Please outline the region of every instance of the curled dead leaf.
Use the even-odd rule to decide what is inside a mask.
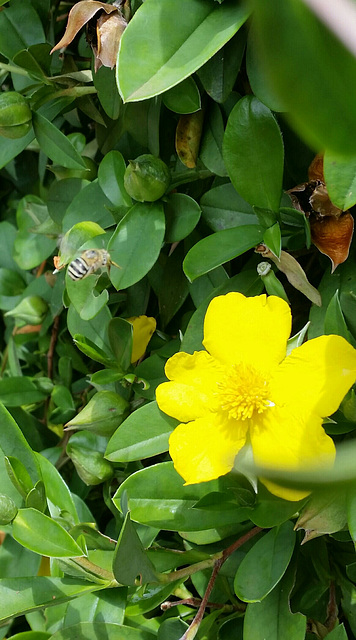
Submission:
[[[95,72],[103,65],[112,68],[115,66],[120,40],[127,23],[121,12],[117,6],[94,0],[82,0],[73,6],[68,16],[68,20],[66,30],[63,37],[53,48],[51,53],[57,50],[68,46],[80,30],[86,25],[88,30],[88,41],[89,41],[95,56]],[[98,12],[101,12],[95,24],[90,24]]]
[[[345,212],[333,204],[330,199],[325,183],[323,168],[323,154],[318,154],[312,162],[308,171],[309,181],[299,185],[287,191],[291,197],[294,207],[304,213],[310,222],[312,240],[319,251],[330,258],[332,265],[332,272],[347,259],[353,235],[354,223],[353,218],[349,212]]]
[[[288,253],[282,250],[279,259],[270,251],[266,245],[260,244],[255,250],[256,252],[273,261],[279,270],[284,273],[292,286],[303,293],[311,301],[318,306],[322,305],[321,297],[319,292],[309,281],[303,269],[294,257]]]
[[[177,155],[183,164],[188,168],[195,168],[198,156],[204,118],[204,109],[201,109],[195,113],[182,115],[179,120],[176,131],[176,137],[175,142]]]
[[[348,258],[354,227],[354,221],[353,217],[349,212],[345,212],[339,217],[325,217],[322,219],[311,220],[311,236],[313,242],[320,252],[329,257],[332,263],[332,268],[331,272],[333,273],[338,265],[344,262]]]

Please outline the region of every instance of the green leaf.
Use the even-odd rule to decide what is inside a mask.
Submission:
[[[79,518],[77,512],[70,490],[62,477],[53,464],[42,455],[40,454],[35,454],[40,467],[42,477],[45,487],[49,511],[53,518],[58,518],[62,513],[69,514],[73,524],[79,524]]]
[[[226,43],[238,30],[248,17],[249,13],[245,6],[228,3],[218,6],[210,1],[190,0],[165,0],[164,4],[159,0],[149,0],[148,4],[143,4],[130,22],[121,39],[117,70],[117,83],[124,101],[136,101],[146,99],[166,91],[189,76],[200,67]],[[132,59],[139,60],[140,64],[132,65]],[[147,39],[147,24],[149,24],[149,39]]]
[[[205,90],[213,100],[219,103],[224,103],[227,99],[234,86],[244,53],[246,39],[246,35],[243,28],[232,38],[198,70],[197,74],[203,85]]]
[[[11,4],[0,12],[0,52],[6,57],[12,59],[20,51],[34,44],[45,42],[45,36],[41,22],[30,0],[11,0]],[[26,29],[22,28],[26,24]]]
[[[237,103],[230,114],[226,128],[223,144],[223,154],[225,165],[232,183],[241,196],[252,205],[278,212],[282,193],[282,183],[284,156],[283,142],[280,130],[276,121],[270,110],[265,106],[254,96],[246,96]]]
[[[52,161],[62,166],[73,169],[79,169],[86,168],[84,161],[73,145],[63,133],[45,117],[37,112],[33,112],[33,126],[37,140],[43,151]]]
[[[60,244],[60,252],[61,264],[66,264],[70,262],[74,259],[82,246],[101,235],[105,234],[104,230],[95,222],[84,221],[86,222],[80,222],[71,227],[63,237]]]
[[[114,462],[127,462],[160,454],[168,450],[168,442],[169,436],[177,425],[178,421],[168,416],[159,410],[156,402],[154,401],[143,406],[132,413],[120,426],[112,436],[108,443],[105,455],[106,458]]]
[[[69,306],[67,319],[68,325],[68,330],[73,337],[79,335],[83,336],[93,343],[93,346],[98,348],[100,356],[101,355],[100,350],[105,354],[108,360],[112,360],[112,354],[108,338],[107,331],[108,325],[111,319],[111,314],[106,305],[94,318],[86,321],[82,319],[76,311],[72,304]]]
[[[98,175],[99,184],[106,197],[117,207],[128,207],[132,206],[132,201],[130,197],[127,193],[124,186],[124,176],[126,168],[125,160],[119,151],[113,150],[105,155],[99,166]]]
[[[0,401],[6,406],[20,406],[43,401],[47,398],[48,394],[38,390],[36,386],[29,377],[21,376],[16,376],[9,378],[3,378],[0,382]]]
[[[294,573],[290,570],[283,579],[265,599],[259,603],[250,603],[247,608],[245,616],[244,631],[244,640],[265,640],[266,636],[266,629],[268,629],[268,636],[269,640],[304,640],[306,631],[306,617],[300,613],[293,614],[290,607],[289,599],[289,595],[292,589],[294,581]],[[259,568],[256,569],[258,575]]]
[[[145,630],[108,622],[98,622],[81,622],[57,631],[51,636],[51,640],[83,640],[98,640],[98,638],[105,638],[105,640],[155,640],[156,635]]]
[[[348,157],[344,157],[327,150],[324,155],[324,175],[328,193],[332,202],[343,211],[348,209],[356,204],[356,156]]]
[[[104,458],[103,454],[107,441],[105,437],[99,436],[90,431],[79,431],[72,435],[67,446],[66,451],[73,463],[81,480],[88,485],[96,485],[110,479],[113,474],[113,469],[111,464]]]
[[[157,576],[153,565],[145,552],[144,548],[133,524],[130,519],[130,514],[127,512],[115,550],[113,562],[113,572],[117,581],[122,584],[127,585],[135,585],[136,578],[143,584],[150,582],[157,582]]]
[[[219,231],[234,227],[248,225],[259,225],[258,220],[253,209],[237,192],[230,182],[205,192],[200,201],[203,219],[213,231]]]
[[[125,372],[130,368],[133,342],[133,327],[131,323],[122,318],[114,318],[109,322],[108,329],[108,335],[111,348],[116,360],[117,367],[120,371]]]
[[[277,223],[267,229],[264,233],[263,240],[264,244],[270,249],[275,256],[279,259],[281,251],[282,243],[281,232],[280,227],[278,223]]]
[[[162,100],[166,107],[175,113],[184,114],[192,113],[198,111],[201,107],[201,101],[199,89],[192,77],[188,77],[180,83],[167,91],[162,96]]]
[[[318,150],[326,148],[336,153],[354,155],[356,150],[356,73],[355,58],[303,2],[271,0],[253,0],[254,24],[258,59],[266,77],[298,135],[302,136],[311,146]],[[335,127],[335,122],[341,122],[341,127]]]
[[[205,119],[204,128],[204,134],[201,143],[199,155],[205,166],[213,173],[221,177],[228,176],[222,155],[222,148],[224,133],[224,124],[221,112],[219,106],[214,102],[210,107],[208,115]]]
[[[13,617],[41,609],[47,606],[53,606],[54,602],[57,606],[70,600],[75,597],[98,589],[98,585],[82,580],[75,579],[31,576],[32,577],[21,577],[0,579],[0,621],[6,621]]]
[[[124,289],[136,283],[147,274],[158,258],[163,240],[165,229],[165,223],[162,203],[158,201],[153,203],[136,203],[128,212],[118,225],[108,244],[108,250],[113,261],[119,264],[121,268],[111,268],[110,279],[116,289]]]
[[[328,640],[348,640],[348,636],[344,626],[344,624],[341,624],[336,627],[329,633],[327,635]]]
[[[0,431],[0,446],[5,456],[13,456],[17,458],[20,457],[22,462],[30,476],[34,485],[40,478],[41,480],[40,469],[35,454],[30,447],[21,431],[12,417],[2,404],[0,404],[0,420],[3,428]],[[22,376],[19,380],[18,384],[21,384],[24,379]]]
[[[248,518],[249,509],[223,504],[219,507],[215,505],[211,508],[195,508],[196,503],[207,494],[224,487],[226,491],[230,491],[232,479],[225,477],[218,480],[202,483],[195,485],[184,486],[184,481],[174,469],[173,463],[169,462],[154,465],[133,474],[124,481],[113,498],[114,503],[119,509],[121,498],[126,495],[128,509],[130,510],[132,520],[151,526],[177,531],[199,531],[234,524]]]
[[[331,299],[328,305],[325,313],[324,324],[324,330],[326,335],[335,334],[344,337],[347,341],[352,342],[352,339],[345,320],[340,303],[339,296],[339,291],[337,290]]]
[[[38,554],[59,558],[62,557],[79,557],[83,556],[82,550],[64,528],[55,521],[37,510],[32,508],[20,509],[19,510],[12,524],[12,535],[20,544]]]
[[[188,253],[183,263],[183,268],[188,278],[192,281],[222,264],[238,256],[259,244],[263,237],[264,228],[256,225],[246,225],[217,232],[203,239],[193,246]]]
[[[78,598],[72,600],[67,606],[63,623],[63,627],[66,628],[78,623],[78,619],[82,622],[100,622],[122,624],[124,618],[127,595],[127,587],[119,587],[114,589],[104,589],[96,593],[88,593]]]
[[[234,590],[239,599],[245,602],[260,602],[271,592],[281,579],[285,572],[291,559],[293,551],[295,545],[296,535],[293,529],[293,523],[288,521],[283,524],[272,529],[257,541],[243,559],[237,570],[234,582]]]
[[[94,85],[98,92],[98,98],[106,114],[113,120],[115,120],[119,117],[122,106],[122,101],[117,88],[115,77],[115,70],[103,66],[93,75]]]
[[[107,304],[109,297],[108,291],[105,288],[98,296],[93,293],[100,274],[95,274],[77,281],[75,281],[69,276],[67,271],[65,280],[67,293],[70,300],[77,312],[83,320],[92,320],[103,308]]]
[[[164,211],[166,219],[166,228],[165,241],[171,243],[178,242],[188,236],[196,226],[200,218],[201,212],[199,205],[195,200],[186,194],[178,193],[171,193],[166,198],[164,204]]]

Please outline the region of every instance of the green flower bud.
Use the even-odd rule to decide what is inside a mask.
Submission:
[[[128,403],[118,394],[114,392],[104,390],[95,394],[81,412],[66,424],[67,430],[82,429],[90,431],[98,435],[105,436],[110,436],[122,422],[128,411]]]
[[[25,98],[17,92],[11,91],[0,93],[0,135],[12,139],[21,138],[27,134],[31,127],[31,121],[32,117],[31,110]]]
[[[10,316],[27,324],[32,325],[36,325],[41,324],[48,309],[47,303],[39,296],[28,296],[21,301],[15,308],[5,314],[6,316]]]
[[[18,509],[16,505],[12,499],[4,494],[0,494],[0,525],[5,525],[11,523],[15,517],[17,513]]]
[[[113,469],[111,463],[105,459],[102,449],[107,440],[90,432],[84,431],[72,435],[66,449],[67,454],[71,459],[79,476],[86,485],[97,485],[111,478],[113,474]]]
[[[124,185],[127,192],[132,198],[141,202],[152,202],[157,200],[162,197],[169,187],[170,181],[170,172],[166,164],[160,159],[150,154],[145,154],[140,156],[133,161],[129,161],[129,165],[126,169],[124,176]]]

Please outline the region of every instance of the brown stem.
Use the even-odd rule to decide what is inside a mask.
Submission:
[[[255,527],[248,532],[223,551],[220,558],[216,559],[210,580],[209,581],[205,593],[195,617],[187,630],[179,640],[193,640],[198,630],[208,603],[209,597],[212,590],[221,567],[228,557],[243,544],[256,535],[262,530],[260,527]]]
[[[329,631],[329,632],[333,630],[337,621],[338,615],[338,609],[336,601],[336,596],[335,583],[332,581],[330,584],[329,599],[327,609],[327,619],[325,625]]]
[[[53,324],[52,332],[51,336],[50,343],[47,355],[47,372],[48,378],[52,379],[53,375],[53,361],[54,351],[58,335],[59,327],[59,316],[55,316]]]
[[[36,273],[36,278],[40,277],[42,274],[45,268],[46,264],[46,260],[44,260],[39,266]]]

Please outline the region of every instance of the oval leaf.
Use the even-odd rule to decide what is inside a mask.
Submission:
[[[35,134],[42,151],[55,163],[67,168],[76,169],[85,169],[86,166],[83,160],[73,145],[63,133],[45,117],[34,111],[33,116],[33,125]]]
[[[64,528],[59,525],[58,523],[42,513],[32,508],[19,510],[13,522],[12,535],[20,544],[38,554],[59,558],[62,557],[79,557],[83,556],[82,550]]]

